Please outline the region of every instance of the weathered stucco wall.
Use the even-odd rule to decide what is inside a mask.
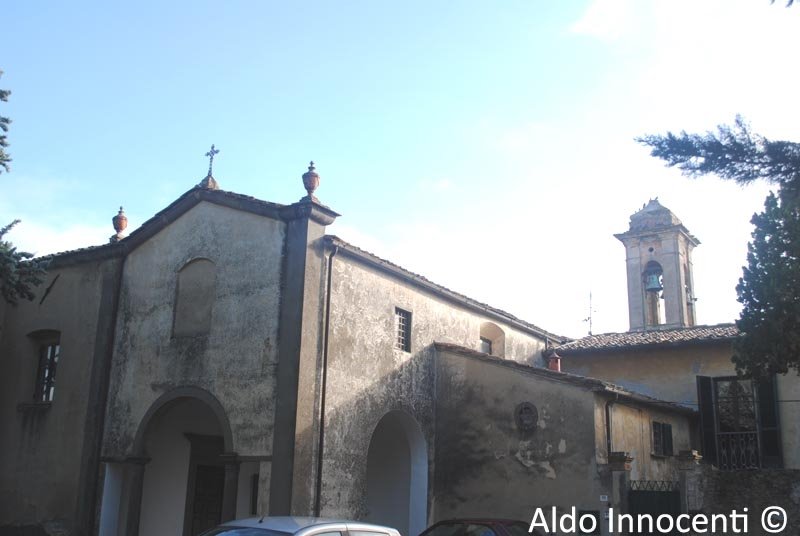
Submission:
[[[577,508],[594,511],[601,510],[600,494],[609,494],[610,479],[604,484],[595,460],[595,394],[584,388],[543,378],[498,364],[474,358],[442,352],[437,358],[436,459],[432,521],[451,517],[478,516],[531,519],[535,507]],[[520,429],[515,420],[515,410],[522,402],[530,402],[537,408],[538,422],[532,432]]]
[[[241,455],[266,455],[271,451],[274,408],[274,381],[282,251],[286,226],[282,222],[202,201],[129,254],[125,261],[115,342],[104,443],[104,456],[117,458],[132,455],[132,443],[145,413],[159,396],[179,386],[195,386],[206,390],[222,404],[232,430],[234,451]],[[178,271],[189,262],[199,258],[211,260],[217,270],[209,333],[190,337],[174,337],[172,328]]]
[[[788,469],[800,469],[800,376],[791,370],[788,374],[777,376],[778,411],[781,424],[781,437],[784,467]]]
[[[539,362],[544,339],[519,330],[499,320],[455,304],[399,278],[378,270],[340,251],[334,259],[332,277],[323,477],[322,514],[329,516],[364,517],[367,512],[365,493],[367,455],[373,431],[382,417],[392,410],[403,410],[413,417],[419,425],[426,441],[429,459],[433,459],[434,415],[434,341],[443,341],[478,349],[481,323],[489,321],[496,324],[505,332],[505,358],[528,363]],[[395,349],[396,332],[395,307],[411,312],[411,352]]]
[[[700,464],[690,471],[687,480],[688,491],[687,495],[689,512],[702,512],[707,515],[720,514],[729,518],[732,511],[736,510],[739,514],[743,514],[743,508],[748,508],[748,521],[747,530],[743,531],[742,520],[738,523],[739,532],[755,536],[765,536],[776,533],[787,535],[800,534],[800,471],[796,470],[721,471],[704,464]],[[773,525],[773,531],[765,531],[762,525],[762,513],[767,507],[779,506],[786,512],[787,524],[783,531],[777,531],[778,526]],[[769,518],[772,523],[780,523],[781,517]],[[732,526],[728,520],[728,534],[734,533]],[[716,533],[723,534],[721,523]]]
[[[674,402],[697,409],[697,393],[696,376],[706,376],[715,377],[736,375],[735,368],[731,360],[732,350],[730,342],[720,342],[715,344],[694,345],[677,348],[632,350],[616,352],[569,354],[562,356],[562,369],[567,372],[606,380],[633,390],[662,400]],[[800,377],[792,372],[777,376],[778,407],[781,423],[781,438],[784,468],[800,469],[800,406],[795,400],[800,400]],[[691,449],[701,450],[699,438],[693,438]]]
[[[652,397],[696,408],[697,400],[697,389],[695,376],[722,376],[735,375],[735,370],[731,360],[732,351],[730,341],[717,344],[686,346],[679,348],[632,350],[603,353],[566,354],[562,356],[562,370],[576,374],[602,379]]]
[[[688,417],[676,414],[662,412],[649,407],[617,402],[608,399],[601,402],[603,420],[605,420],[605,407],[607,402],[611,402],[609,409],[612,433],[611,446],[612,452],[629,452],[633,458],[630,476],[632,480],[678,480],[678,467],[675,457],[681,450],[690,450],[691,440],[691,423]],[[654,454],[653,441],[653,421],[672,425],[673,456],[662,456]],[[606,441],[598,441],[599,460],[606,459],[607,450]]]
[[[103,360],[108,348],[103,346],[112,318],[101,304],[115,291],[114,281],[119,261],[110,260],[50,269],[45,282],[37,288],[34,302],[23,301],[6,315],[0,343],[0,453],[0,533],[10,525],[38,525],[80,532],[81,515],[87,515],[92,490],[87,489],[93,459],[96,464],[97,437],[92,434],[103,407],[96,407],[96,387],[102,380],[94,376],[97,361]],[[28,335],[39,330],[55,330],[60,332],[60,351],[52,403],[32,404],[39,361],[39,343]]]

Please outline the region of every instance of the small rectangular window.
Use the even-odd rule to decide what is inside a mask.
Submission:
[[[480,337],[480,351],[487,354],[492,354],[492,342],[491,340],[484,337]]]
[[[53,400],[54,396],[56,374],[60,350],[60,345],[58,341],[54,341],[40,345],[39,363],[35,388],[34,399],[39,402],[49,402]]]
[[[653,454],[661,456],[673,456],[672,428],[670,424],[653,421]]]
[[[411,312],[399,308],[395,308],[396,330],[396,338],[395,347],[400,350],[407,352],[411,352]]]

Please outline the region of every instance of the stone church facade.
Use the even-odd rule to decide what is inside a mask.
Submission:
[[[488,516],[530,519],[532,506],[575,508],[597,515],[624,498],[616,476],[626,471],[643,480],[675,480],[680,469],[677,457],[651,454],[651,423],[670,430],[670,453],[688,452],[699,447],[697,410],[599,375],[595,378],[561,372],[553,348],[577,343],[434,283],[325,232],[338,215],[314,196],[319,179],[312,166],[303,177],[308,195],[286,206],[220,190],[211,175],[123,239],[121,214],[115,221],[118,231],[109,244],[55,255],[35,301],[0,308],[0,534],[194,534],[223,520],[265,514],[315,515],[364,519],[395,526],[406,536],[415,536],[435,520],[457,516]]]

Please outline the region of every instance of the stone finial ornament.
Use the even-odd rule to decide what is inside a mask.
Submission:
[[[209,152],[205,153],[205,156],[209,158],[209,166],[207,175],[197,186],[201,188],[215,190],[219,189],[219,185],[212,175],[213,162],[214,156],[220,152],[219,150],[215,149],[215,145],[213,143]]]
[[[110,242],[114,243],[120,241],[124,237],[123,234],[124,230],[127,228],[128,220],[125,214],[122,206],[121,205],[118,214],[112,218],[112,223],[116,234],[110,237]]]
[[[303,184],[308,194],[303,200],[311,200],[317,202],[318,201],[314,194],[315,190],[319,187],[320,181],[320,176],[315,170],[314,162],[310,161],[307,172],[302,175]]]

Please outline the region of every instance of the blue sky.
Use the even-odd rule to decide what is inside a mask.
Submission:
[[[319,199],[344,215],[328,231],[445,285],[507,310],[552,331],[575,336],[585,333],[589,289],[594,293],[594,332],[628,329],[623,249],[611,234],[626,230],[629,216],[652,196],[673,210],[702,241],[695,254],[695,282],[701,323],[732,321],[738,314],[734,288],[744,262],[751,214],[761,207],[767,186],[741,188],[710,178],[692,182],[654,160],[632,137],[670,129],[707,130],[742,113],[758,131],[772,138],[799,139],[800,111],[793,101],[800,76],[794,67],[800,43],[800,10],[762,0],[594,0],[555,2],[530,0],[494,2],[139,2],[135,4],[6,2],[0,44],[0,86],[13,92],[0,111],[11,118],[12,173],[1,175],[0,218],[24,220],[9,237],[24,248],[45,253],[105,242],[112,232],[110,219],[123,204],[133,229],[199,181],[207,171],[204,154],[213,142],[220,150],[213,173],[224,189],[288,204],[305,195],[299,177],[313,158],[322,177]]]

